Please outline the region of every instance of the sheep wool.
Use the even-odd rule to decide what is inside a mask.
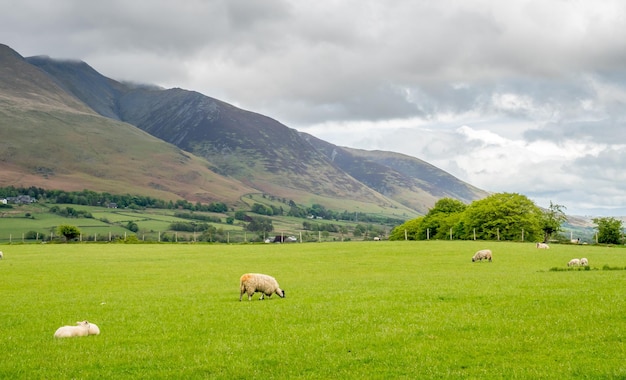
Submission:
[[[77,322],[77,326],[63,326],[56,330],[54,334],[55,339],[56,338],[79,337],[89,335],[89,324],[86,320],[81,322]]]
[[[280,288],[278,283],[274,277],[268,275],[255,273],[248,273],[240,276],[240,302],[245,292],[248,296],[248,300],[251,300],[253,295],[257,292],[261,293],[259,300],[263,300],[265,296],[271,297],[272,294],[276,293],[279,297],[284,298],[286,293]]]
[[[476,252],[472,258],[472,262],[481,261],[484,259],[489,261],[490,263],[492,260],[492,254],[491,250],[487,249],[483,249]]]
[[[575,258],[571,260],[567,263],[568,267],[575,266],[579,266],[580,264],[580,260],[576,258]]]
[[[95,324],[88,322],[89,324],[89,335],[98,335],[100,334],[100,330],[98,326]],[[86,322],[88,321],[83,321]]]

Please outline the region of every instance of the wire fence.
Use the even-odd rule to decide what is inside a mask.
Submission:
[[[380,238],[366,235],[357,237],[338,234],[331,234],[319,231],[286,231],[266,233],[259,233],[233,230],[213,234],[180,232],[174,231],[126,232],[121,233],[112,231],[107,231],[99,233],[82,233],[70,241],[88,243],[107,243],[120,242],[131,243],[135,242],[166,243],[225,243],[229,244],[244,243],[289,243],[322,242],[358,240],[380,240]],[[43,233],[30,231],[23,233],[0,233],[0,244],[66,242],[66,237],[52,232],[47,235]]]

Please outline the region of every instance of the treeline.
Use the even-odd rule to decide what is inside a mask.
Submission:
[[[513,193],[498,193],[467,205],[457,200],[449,198],[440,199],[426,215],[406,222],[393,229],[390,235],[390,240],[460,239],[527,241],[546,241],[561,230],[561,224],[566,221],[566,217],[562,210],[564,206],[551,204],[549,210],[542,210],[524,195]]]
[[[296,205],[294,201],[289,201],[290,208],[286,213],[282,207],[268,206],[258,203],[254,203],[251,208],[251,212],[261,215],[271,216],[275,215],[279,216],[284,215],[300,218],[306,218],[330,220],[381,224],[386,225],[397,225],[404,222],[404,219],[400,219],[374,215],[357,212],[350,212],[345,210],[341,212],[327,209],[323,206],[319,204],[314,204],[309,207],[303,207]]]
[[[184,209],[192,211],[215,212],[224,212],[228,211],[227,204],[220,202],[213,202],[209,204],[193,203],[184,200],[168,201],[147,196],[135,195],[126,194],[126,195],[111,194],[106,192],[97,192],[88,190],[76,191],[49,190],[36,187],[30,187],[26,188],[10,186],[8,187],[0,188],[0,198],[15,197],[22,195],[27,195],[41,202],[63,204],[85,205],[90,206],[112,207],[136,209],[146,208],[169,209]]]

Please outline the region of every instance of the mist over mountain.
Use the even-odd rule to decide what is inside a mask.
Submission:
[[[80,140],[80,144],[57,143],[50,153],[58,155],[56,174],[64,168],[68,175],[90,181],[72,186],[97,190],[93,176],[107,191],[145,188],[165,192],[192,200],[233,199],[255,191],[289,199],[304,204],[320,203],[331,209],[353,208],[404,215],[425,213],[441,197],[450,197],[469,202],[486,196],[487,192],[476,188],[419,159],[391,152],[367,151],[337,146],[300,132],[264,115],[244,110],[197,92],[175,88],[165,89],[154,86],[119,82],[102,75],[83,61],[56,60],[43,56],[24,58],[3,44],[0,48],[0,102],[4,116],[13,119],[25,133],[39,135],[53,119],[62,141]],[[126,185],[104,186],[126,176],[115,175],[116,171],[100,169],[100,174],[91,173],[88,165],[76,165],[79,156],[106,147],[117,153],[99,154],[102,166],[114,168],[114,162],[144,171],[135,177],[149,176],[149,180],[138,181],[132,180]],[[13,164],[31,181],[39,175],[36,169],[41,163],[33,162],[25,166],[13,160]],[[156,165],[168,167],[167,174],[155,175],[144,169]],[[40,111],[54,106],[64,111],[60,114],[52,115]],[[183,166],[192,161],[201,166],[192,170]],[[173,152],[172,156],[157,155],[156,152]],[[207,178],[203,185],[198,184],[198,178]],[[10,138],[2,144],[16,145]],[[7,178],[0,178],[0,185],[7,184]],[[127,136],[134,136],[139,140],[131,142]],[[20,146],[24,152],[31,151],[24,145]],[[222,184],[212,188],[211,182]],[[113,132],[116,138],[103,132]],[[12,78],[21,78],[18,84]],[[32,99],[27,105],[24,98]]]

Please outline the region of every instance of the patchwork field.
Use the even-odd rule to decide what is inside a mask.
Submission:
[[[443,241],[407,242],[359,242],[294,244],[24,244],[0,245],[5,257],[0,262],[0,307],[2,318],[0,325],[0,378],[13,379],[93,378],[112,379],[205,378],[226,379],[267,379],[462,378],[501,379],[626,378],[626,249],[590,246],[554,245],[548,250],[538,250],[530,243]],[[287,297],[239,302],[238,279],[246,271],[275,275]],[[52,335],[58,327],[86,319],[99,325],[102,335],[56,340]],[[493,249],[494,262],[471,263],[472,252],[482,248]],[[566,263],[572,258],[588,257],[590,269],[567,270]]]

